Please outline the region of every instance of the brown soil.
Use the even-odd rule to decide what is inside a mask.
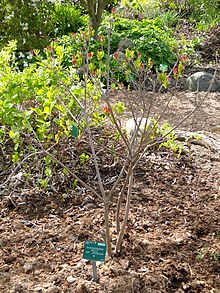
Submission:
[[[123,293],[136,292],[220,292],[220,187],[220,153],[200,145],[189,144],[190,152],[178,158],[171,154],[160,151],[153,151],[143,158],[135,172],[135,181],[128,225],[124,239],[121,255],[117,257],[107,258],[105,263],[98,263],[99,283],[92,282],[92,264],[88,261],[82,260],[83,246],[84,240],[103,241],[101,232],[104,227],[104,222],[102,204],[88,191],[80,187],[71,193],[71,178],[63,179],[58,174],[55,182],[51,183],[52,187],[42,191],[22,177],[20,181],[14,177],[7,186],[1,189],[0,237],[0,292],[35,292],[69,292],[114,292]],[[220,95],[213,92],[198,111],[182,125],[180,129],[195,130],[207,130],[220,123]],[[170,104],[165,116],[173,126],[191,110],[196,101],[195,94],[179,93]],[[81,176],[95,186],[94,167],[90,165]],[[105,167],[103,162],[103,175],[108,180],[117,175],[117,167]],[[161,95],[153,111],[157,112],[163,105],[167,94]],[[113,220],[116,200],[116,194],[111,207],[111,216]],[[111,227],[113,243],[115,243],[115,226]],[[73,142],[69,142],[72,148],[76,147]],[[5,174],[2,178],[3,182],[7,178]],[[197,98],[202,98],[202,92]]]

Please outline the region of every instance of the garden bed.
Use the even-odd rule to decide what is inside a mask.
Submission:
[[[57,175],[57,184],[46,190],[32,187],[22,176],[21,180],[15,177],[1,189],[0,240],[0,292],[79,292],[183,292],[220,292],[220,232],[219,228],[220,216],[220,152],[200,145],[189,144],[189,153],[183,155],[179,158],[172,154],[156,151],[144,157],[135,171],[135,182],[133,189],[132,202],[128,224],[120,257],[106,258],[106,263],[98,263],[98,273],[100,278],[98,283],[92,282],[92,267],[90,262],[82,259],[84,240],[103,241],[102,234],[104,223],[102,204],[90,192],[79,186],[72,194],[68,193],[69,178],[63,181]],[[212,92],[195,114],[180,127],[185,130],[211,131],[212,127],[220,123],[219,108],[220,95]],[[174,97],[165,116],[173,126],[191,110],[195,102],[195,94],[183,92]],[[117,174],[117,165],[109,165],[108,154],[103,152],[103,164],[102,175],[112,180]],[[84,175],[87,182],[94,184],[95,176],[93,165],[83,166],[86,171]],[[72,140],[62,147],[62,156],[74,149],[76,142]],[[165,94],[160,96],[158,102],[153,110],[156,114],[167,98]],[[111,209],[112,219],[117,197],[115,193]],[[113,244],[116,236],[114,225],[111,229]],[[113,98],[121,100],[121,94],[116,92]],[[86,148],[87,142],[83,142],[82,149]],[[218,140],[218,134],[214,134]]]

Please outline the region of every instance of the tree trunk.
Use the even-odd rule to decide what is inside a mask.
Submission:
[[[87,10],[90,20],[90,23],[94,30],[94,38],[96,38],[97,40],[98,35],[98,31],[102,18],[103,12],[107,5],[113,2],[112,0],[80,0],[80,4]]]
[[[101,19],[100,20],[100,21],[95,18],[96,17],[92,18],[90,16],[90,24],[94,30],[94,38],[97,39],[98,37],[98,30],[100,25]]]

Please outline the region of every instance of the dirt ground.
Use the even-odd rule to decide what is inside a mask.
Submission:
[[[157,151],[149,153],[143,158],[135,171],[135,183],[133,187],[131,210],[120,257],[107,257],[105,263],[97,263],[99,279],[97,283],[93,282],[91,262],[82,259],[84,240],[103,241],[101,232],[104,227],[103,206],[90,192],[83,188],[78,188],[71,194],[65,192],[71,179],[59,181],[53,189],[42,190],[27,183],[24,178],[16,178],[1,189],[0,202],[1,209],[0,216],[0,292],[5,293],[38,293],[42,292],[51,293],[116,292],[120,293],[159,292],[220,292],[220,150],[216,150],[189,142],[189,152],[179,158],[167,152]],[[185,130],[210,131],[215,126],[220,124],[220,93],[211,93],[203,104],[180,128]],[[165,117],[173,126],[192,109],[198,99],[202,99],[203,93],[196,97],[194,93],[179,93],[171,102],[165,114]],[[165,102],[167,93],[160,97],[153,111],[158,112]],[[107,171],[103,169],[103,175],[111,178],[117,174],[117,169]],[[117,198],[115,195],[111,208],[111,218],[114,219],[114,210]],[[115,225],[111,226],[113,245],[116,237]],[[87,173],[86,178],[92,182],[96,175]],[[213,134],[220,143],[220,137],[218,133]],[[5,180],[7,176],[2,176],[0,180]]]

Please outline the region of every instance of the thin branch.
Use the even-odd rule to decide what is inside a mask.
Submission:
[[[84,110],[83,110],[86,123],[86,130],[89,135],[89,143],[91,150],[94,163],[98,180],[99,186],[102,196],[103,200],[107,198],[105,190],[103,184],[103,180],[102,180],[99,167],[96,154],[91,131],[89,124],[89,119],[87,113],[86,105],[87,97],[87,87],[88,69],[88,65],[85,79],[84,80],[84,92],[85,106]]]
[[[98,197],[100,201],[104,202],[104,200],[92,187],[87,184],[76,175],[65,165],[58,159],[54,156],[47,150],[45,150],[36,133],[32,126],[30,124],[28,120],[26,118],[26,121],[31,129],[38,143],[38,144],[42,150],[42,154],[43,153],[50,157],[55,161],[61,166],[65,169],[68,170],[69,174],[74,178],[83,186],[87,189],[91,191],[92,193]]]
[[[121,246],[124,234],[128,219],[130,208],[131,199],[132,195],[133,177],[133,164],[131,163],[129,167],[128,174],[129,172],[129,179],[128,186],[127,197],[125,209],[125,213],[124,217],[120,230],[116,243],[116,245],[115,252],[117,253],[121,248]]]
[[[26,156],[23,160],[19,162],[15,168],[13,170],[9,176],[6,180],[6,181],[1,184],[0,183],[0,188],[4,187],[2,188],[6,187],[5,186],[10,180],[15,173],[22,165],[26,160],[33,156],[35,156],[43,153],[44,151],[42,150],[40,151],[38,151],[34,153],[32,153]]]

